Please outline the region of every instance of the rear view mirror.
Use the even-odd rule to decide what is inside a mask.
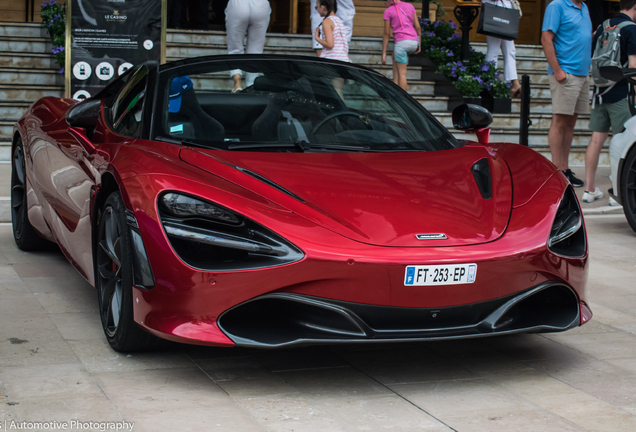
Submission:
[[[469,104],[462,104],[454,109],[452,113],[452,122],[454,127],[459,130],[473,130],[486,128],[493,122],[493,118],[490,112],[481,106]]]
[[[75,127],[83,128],[89,131],[93,130],[97,124],[101,106],[101,99],[90,99],[76,105],[69,110],[66,117],[67,122],[70,126]]]

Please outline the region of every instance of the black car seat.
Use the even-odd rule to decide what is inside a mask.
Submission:
[[[310,86],[305,77],[295,80],[282,76],[271,75],[257,77],[254,83],[254,91],[271,93],[268,104],[263,112],[254,122],[252,126],[252,140],[257,141],[284,142],[309,141],[307,134],[311,126],[310,117],[314,117],[319,114],[316,104],[311,102],[316,100]]]
[[[181,106],[178,112],[169,112],[168,119],[168,130],[171,136],[181,139],[188,139],[209,140],[217,142],[223,142],[225,134],[223,125],[204,111],[201,107],[196,97],[195,91],[191,88],[182,93]]]

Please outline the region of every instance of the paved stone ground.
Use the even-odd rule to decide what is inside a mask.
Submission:
[[[620,214],[586,217],[591,250],[591,260],[588,290],[595,319],[584,326],[564,333],[523,335],[446,342],[303,348],[273,351],[204,348],[178,345],[156,352],[124,356],[111,350],[105,342],[97,312],[95,291],[72,269],[60,252],[24,253],[16,249],[9,224],[0,224],[0,421],[134,421],[134,431],[384,431],[636,431],[636,237]]]

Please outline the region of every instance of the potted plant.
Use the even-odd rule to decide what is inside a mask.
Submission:
[[[44,1],[41,10],[41,15],[42,21],[46,26],[54,47],[51,52],[56,55],[56,61],[61,67],[60,73],[64,73],[65,58],[66,28],[65,11],[64,6],[59,4],[54,0],[47,1],[49,2]]]
[[[462,95],[465,103],[478,105],[482,105],[482,99],[480,95],[483,90],[483,80],[479,76],[461,75],[453,84]]]
[[[443,20],[422,25],[422,47],[428,47],[424,54],[437,68],[437,72],[443,75],[451,82],[464,99],[464,103],[475,103],[480,104],[492,112],[511,113],[511,104],[509,92],[510,84],[502,80],[499,73],[495,62],[486,62],[484,54],[476,51],[471,48],[467,64],[460,62],[461,34],[456,33],[458,26],[451,21],[447,22]]]

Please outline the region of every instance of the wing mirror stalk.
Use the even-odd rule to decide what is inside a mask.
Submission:
[[[105,152],[96,148],[94,144],[90,140],[87,135],[86,129],[81,127],[69,127],[68,130],[71,135],[82,145],[90,155],[96,154],[108,160],[108,154]]]
[[[482,144],[487,144],[489,141],[490,129],[489,125],[493,122],[493,118],[490,112],[481,106],[470,104],[462,104],[455,108],[452,113],[452,119],[453,125],[456,129],[461,130],[467,133],[472,133],[476,134],[478,142]]]

